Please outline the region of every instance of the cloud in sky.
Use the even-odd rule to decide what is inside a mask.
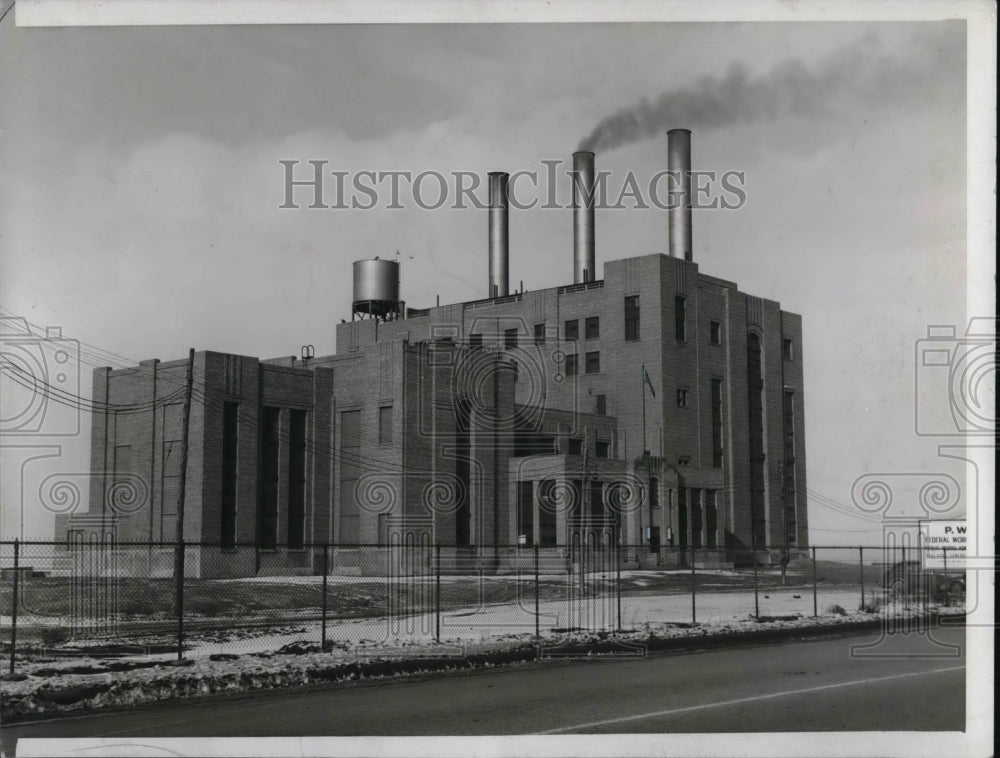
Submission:
[[[698,212],[695,217],[695,259],[706,273],[737,281],[743,290],[778,300],[804,317],[809,486],[848,503],[851,481],[865,469],[936,465],[934,446],[911,438],[913,345],[930,323],[961,322],[965,299],[965,29],[963,24],[729,24],[449,27],[24,30],[0,26],[1,169],[13,191],[0,194],[3,306],[131,359],[182,357],[189,346],[267,356],[295,353],[305,342],[332,353],[334,324],[350,315],[350,261],[404,253],[403,295],[412,306],[476,299],[486,290],[486,220],[484,210],[283,210],[282,159],[324,159],[338,169],[472,171],[541,169],[541,159],[568,159],[579,138],[622,108],[664,92],[694,91],[705,78],[753,84],[779,70],[781,81],[842,62],[848,72],[811,96],[818,108],[788,107],[776,115],[713,125],[690,123],[696,168],[746,171],[748,204],[738,212]],[[570,278],[572,227],[568,211],[539,210],[511,215],[511,280],[533,289],[561,284]],[[665,214],[656,211],[598,211],[598,261],[666,250]],[[598,169],[647,177],[665,166],[665,146],[656,127],[647,138],[598,152]]]
[[[809,64],[801,58],[785,58],[765,72],[754,74],[743,60],[731,63],[723,76],[704,75],[695,80],[628,105],[601,119],[580,143],[579,149],[599,151],[613,149],[639,140],[651,138],[675,127],[691,128],[700,132],[755,123],[781,121],[790,117],[840,123],[844,114],[880,114],[884,108],[897,108],[912,94],[942,105],[950,101],[955,108],[963,107],[962,90],[957,86],[952,73],[962,64],[955,46],[932,57],[913,57],[887,51],[878,34],[871,32]]]

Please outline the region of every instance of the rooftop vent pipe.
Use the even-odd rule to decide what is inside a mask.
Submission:
[[[691,132],[687,129],[672,129],[667,132],[668,170],[671,191],[668,204],[668,226],[669,254],[673,257],[682,257],[688,261],[693,261],[692,244],[691,180]]]
[[[595,178],[594,153],[589,151],[578,151],[573,154],[573,175],[574,253],[574,283],[584,283],[594,281],[596,268],[595,259],[595,235],[594,184]]]
[[[490,172],[488,176],[489,182],[489,269],[488,298],[504,297],[509,294],[509,256],[508,233],[508,199],[507,195],[509,175],[505,172]]]

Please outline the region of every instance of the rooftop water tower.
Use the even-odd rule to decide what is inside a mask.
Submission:
[[[398,261],[377,258],[361,260],[353,262],[353,294],[352,317],[369,318],[384,321],[394,320],[402,316],[403,304],[399,297],[400,265]]]

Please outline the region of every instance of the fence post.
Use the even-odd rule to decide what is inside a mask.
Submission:
[[[759,622],[759,602],[758,579],[758,571],[756,550],[754,549],[752,552],[753,567],[754,587],[755,613],[755,619]]]
[[[324,653],[327,648],[327,597],[328,585],[329,559],[329,545],[324,543],[323,550],[323,564],[321,612],[321,649]]]
[[[864,610],[865,600],[864,575],[863,546],[859,546],[859,564],[861,588],[861,610]]]
[[[19,558],[20,544],[18,539],[14,540],[14,560],[13,565],[14,569],[12,601],[12,621],[11,642],[10,665],[10,674],[13,675],[15,671],[16,637],[18,608],[19,600],[18,594],[19,588]]]
[[[621,610],[621,559],[622,555],[620,543],[616,545],[615,555],[616,573],[616,594],[617,616],[617,630],[622,631]]]
[[[947,576],[948,569],[947,560],[947,548],[946,546],[942,548],[943,556],[943,568],[945,575],[944,581],[947,582],[947,588],[945,594],[945,606],[950,608],[950,597],[951,593],[950,586],[950,581]]]
[[[537,543],[534,546],[534,589],[535,611],[535,635],[536,639],[540,638],[539,585],[539,547]]]
[[[922,598],[922,609],[925,614],[928,608],[928,594],[933,591],[935,577],[929,576],[929,572],[924,569],[925,561],[925,545],[921,544],[918,547],[918,557],[920,569],[920,586]]]
[[[811,546],[812,557],[813,579],[813,599],[814,611],[813,616],[818,617],[817,579],[816,550],[815,546]]]
[[[184,594],[185,566],[185,544],[182,537],[177,545],[177,565],[178,569],[176,581],[177,582],[176,591],[177,613],[178,618],[177,635],[177,660],[183,659],[183,638]]]
[[[906,550],[905,543],[901,543],[901,570],[903,578],[903,602],[904,610],[909,610],[909,574],[906,563]]]
[[[692,625],[696,625],[696,576],[695,571],[694,548],[692,548],[691,573],[691,598],[692,620]]]
[[[441,576],[440,551],[441,545],[436,543],[435,548],[435,641],[440,644],[440,617],[441,605],[440,601],[441,597],[440,580]]]

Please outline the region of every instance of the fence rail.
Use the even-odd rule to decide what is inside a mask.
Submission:
[[[743,552],[741,562],[727,561],[725,550],[620,544],[594,538],[563,546],[519,545],[456,546],[409,538],[385,543],[318,543],[261,546],[198,542],[132,542],[101,539],[88,541],[0,541],[0,637],[13,675],[19,660],[41,655],[128,654],[171,657],[226,656],[235,652],[270,655],[286,650],[339,650],[359,655],[416,645],[452,646],[457,650],[492,636],[525,635],[539,640],[552,633],[622,631],[653,625],[689,625],[730,618],[764,620],[876,610],[891,603],[905,609],[955,601],[965,595],[965,579],[960,570],[921,571],[921,546],[903,544],[890,546],[829,545],[789,552],[780,546]]]

